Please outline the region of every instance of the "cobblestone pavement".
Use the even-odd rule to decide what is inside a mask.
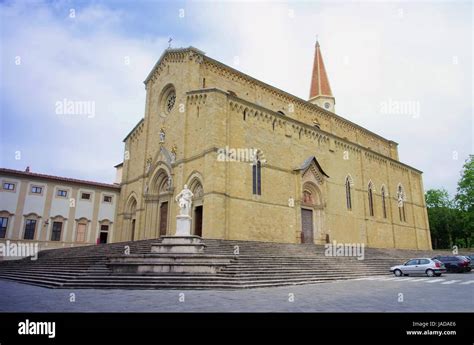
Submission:
[[[474,272],[461,274],[446,274],[441,277],[408,277],[392,278],[391,276],[362,278],[354,280],[308,285],[240,290],[102,290],[78,289],[50,289],[27,285],[0,279],[0,311],[5,312],[189,312],[474,312]]]

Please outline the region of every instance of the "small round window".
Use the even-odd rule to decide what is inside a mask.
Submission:
[[[174,87],[171,85],[167,86],[162,93],[161,102],[161,107],[160,105],[161,111],[161,115],[162,117],[166,117],[173,109],[176,103],[176,93]]]
[[[168,93],[165,103],[165,109],[167,113],[170,113],[174,106],[176,101],[176,95],[173,89],[172,91]]]

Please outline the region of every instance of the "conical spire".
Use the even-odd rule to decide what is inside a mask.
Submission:
[[[320,48],[319,42],[317,40],[315,47],[315,51],[313,69],[311,84],[310,95],[310,99],[320,96],[324,96],[333,97],[329,82],[321,53]]]

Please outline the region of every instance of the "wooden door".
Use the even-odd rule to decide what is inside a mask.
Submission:
[[[108,236],[108,232],[101,231],[103,232],[100,232],[99,242],[100,244],[104,244],[107,243]]]
[[[202,230],[203,210],[203,206],[198,206],[195,208],[194,217],[194,234],[197,236],[201,236],[202,238]]]
[[[305,209],[301,209],[302,227],[302,243],[313,243],[313,211],[311,210]]]
[[[134,219],[132,219],[131,226],[131,240],[134,241],[135,239],[135,226],[136,220]]]
[[[160,231],[160,236],[164,236],[166,235],[167,227],[167,222],[168,206],[168,202],[163,202],[160,206],[160,227],[159,225]]]
[[[84,242],[85,240],[86,228],[86,224],[78,224],[77,229],[76,241],[79,242]]]

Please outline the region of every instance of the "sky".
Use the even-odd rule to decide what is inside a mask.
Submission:
[[[205,52],[209,56],[256,78],[304,99],[308,99],[315,40],[319,41],[336,104],[337,114],[399,144],[399,157],[402,162],[423,171],[425,189],[444,188],[454,195],[462,166],[473,149],[473,6],[470,1],[445,2],[435,1],[412,2],[338,1],[245,2],[167,1],[0,1],[0,167],[23,170],[28,166],[34,172],[110,183],[114,182],[116,164],[122,161],[124,148],[122,140],[144,115],[145,103],[144,80],[172,38],[171,46],[175,48],[193,46]],[[68,114],[61,106],[65,100],[85,102],[90,108],[82,114]]]

